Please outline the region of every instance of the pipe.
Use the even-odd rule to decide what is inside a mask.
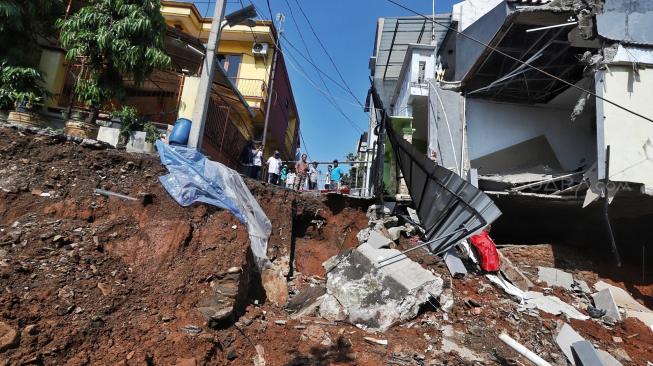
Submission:
[[[609,177],[610,150],[610,145],[606,146],[605,161],[605,175],[603,187],[603,210],[604,218],[610,241],[612,249],[613,254],[615,257],[616,264],[619,269],[622,265],[620,257],[614,236],[609,216],[609,198],[608,183],[610,182]]]
[[[521,344],[509,336],[505,333],[501,333],[498,338],[514,350],[520,354],[525,357],[534,364],[538,366],[551,366],[551,364],[543,359]]]
[[[423,247],[440,240],[451,236],[452,235],[462,231],[466,230],[465,228],[461,228],[444,236],[436,238],[426,242],[420,244],[414,247],[401,252],[392,256],[377,261],[377,264],[399,257],[406,254],[407,253]]]

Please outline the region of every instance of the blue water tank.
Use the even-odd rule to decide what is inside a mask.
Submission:
[[[173,145],[187,145],[190,133],[192,123],[189,119],[183,118],[179,118],[176,122],[173,128],[169,137],[169,143]]]

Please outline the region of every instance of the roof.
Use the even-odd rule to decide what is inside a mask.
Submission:
[[[552,0],[507,0],[508,3],[513,3],[527,5],[540,5],[549,3]]]
[[[379,18],[373,57],[375,57],[374,62],[370,62],[370,68],[375,81],[375,85],[381,97],[384,107],[389,107],[391,98],[401,71],[404,60],[410,44],[420,44],[427,45],[431,44],[431,33],[433,24],[430,20],[420,16],[406,17]],[[451,13],[435,14],[435,40],[437,44],[441,43],[446,34],[451,23]]]
[[[382,29],[377,33],[380,37],[375,48],[375,54],[376,60],[373,72],[375,78],[382,79],[397,79],[399,75],[409,44],[431,44],[431,34],[433,23],[423,17],[414,16],[407,17],[381,18],[379,24]],[[435,41],[439,44],[446,34],[448,27],[451,23],[451,14],[446,13],[444,14],[436,14],[435,21],[441,25],[435,23]]]

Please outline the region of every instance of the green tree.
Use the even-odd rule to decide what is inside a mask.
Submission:
[[[38,39],[45,40],[53,38],[56,19],[63,15],[63,0],[0,0],[0,60],[11,66],[34,66],[38,61]]]
[[[61,45],[67,50],[66,59],[80,61],[86,71],[83,79],[78,80],[75,86],[75,93],[78,100],[90,108],[92,112],[88,122],[94,121],[102,104],[114,98],[121,100],[126,96],[122,80],[126,77],[132,78],[137,85],[141,85],[148,75],[156,69],[162,69],[169,66],[171,58],[163,51],[166,26],[165,21],[160,12],[160,0],[89,0],[86,5],[67,19],[59,21]]]
[[[41,72],[36,67],[39,61],[40,49],[37,39],[42,43],[51,39],[55,29],[55,20],[63,14],[63,0],[0,0],[0,110],[9,110],[19,103],[23,107],[29,109],[42,102],[47,96],[43,87],[43,81]]]

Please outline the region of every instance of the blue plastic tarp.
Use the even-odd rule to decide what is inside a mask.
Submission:
[[[268,263],[267,256],[267,243],[271,230],[271,223],[258,203],[251,193],[240,175],[235,171],[217,162],[210,160],[195,149],[179,146],[171,146],[157,140],[156,145],[162,163],[167,167],[169,174],[159,178],[162,185],[178,204],[185,207],[197,202],[205,203],[229,210],[237,217],[239,221],[247,226],[250,239],[252,252],[260,270]]]

